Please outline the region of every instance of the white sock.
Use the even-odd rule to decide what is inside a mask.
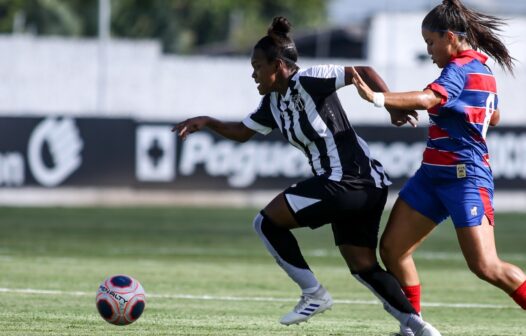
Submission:
[[[315,294],[319,294],[315,292],[317,292],[323,288],[321,285],[321,284],[318,283],[318,285],[314,287],[306,288],[302,289],[302,293],[305,294],[310,295]]]

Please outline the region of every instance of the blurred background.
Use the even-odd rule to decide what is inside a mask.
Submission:
[[[287,144],[276,134],[239,144],[219,138],[209,132],[194,134],[183,143],[171,132],[172,125],[186,118],[204,114],[226,120],[240,120],[257,107],[260,99],[251,76],[250,53],[255,42],[264,35],[274,15],[284,15],[291,21],[302,68],[316,64],[372,65],[393,90],[419,90],[435,79],[440,72],[429,60],[420,32],[421,19],[439,0],[330,0],[263,0],[257,1],[223,0],[0,0],[0,205],[42,205],[225,204],[239,206],[261,206],[280,190],[310,174],[302,154]],[[526,210],[526,111],[522,96],[526,81],[526,2],[510,0],[464,0],[466,5],[508,20],[501,34],[516,61],[515,74],[503,71],[490,59],[489,64],[496,73],[502,119],[501,126],[490,130],[488,138],[497,191],[495,201],[497,210],[522,211]],[[356,131],[368,142],[375,157],[382,162],[394,181],[393,195],[420,164],[427,131],[427,113],[420,111],[420,126],[415,129],[390,127],[388,113],[362,101],[351,86],[338,91]]]

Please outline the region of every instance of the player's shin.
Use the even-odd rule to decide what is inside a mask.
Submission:
[[[425,326],[425,322],[421,318],[407,299],[396,279],[389,273],[384,270],[377,264],[369,270],[358,272],[353,272],[353,276],[370,290],[374,294],[379,298],[383,305],[384,309],[401,323],[401,325],[406,326],[415,332],[420,331]]]
[[[313,274],[301,253],[299,246],[294,236],[289,230],[280,228],[277,226],[262,212],[255,217],[253,224],[255,230],[269,252],[275,259],[278,264],[289,276],[292,280],[298,284],[304,294],[309,294],[314,292],[321,286]]]

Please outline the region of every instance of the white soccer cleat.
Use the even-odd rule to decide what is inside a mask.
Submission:
[[[441,336],[441,333],[430,324],[426,322],[421,330],[420,330],[414,335],[417,336]]]
[[[392,333],[391,336],[414,336],[414,334],[412,330],[409,327],[400,325],[400,329],[399,333]]]
[[[302,322],[306,321],[316,314],[321,313],[331,308],[333,304],[332,298],[328,292],[325,288],[321,287],[318,291],[311,295],[307,294],[303,294],[300,299],[298,303],[293,310],[281,318],[280,323],[285,325],[298,324]]]
[[[415,336],[413,332],[409,327],[400,325],[400,335],[403,336]]]

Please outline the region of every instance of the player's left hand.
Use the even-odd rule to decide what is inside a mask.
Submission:
[[[413,110],[406,111],[404,110],[388,109],[391,116],[391,123],[396,126],[401,126],[407,123],[411,124],[414,128],[417,126],[418,117],[418,113]],[[370,88],[363,80],[354,67],[351,67],[351,71],[353,75],[352,81],[361,97],[369,102],[373,102],[373,96],[374,92]]]
[[[373,93],[374,93],[369,87],[363,80],[354,67],[351,67],[351,71],[353,76],[352,79],[353,84],[354,84],[357,89],[359,95],[365,100],[371,102],[373,101]]]
[[[404,125],[407,123],[414,127],[417,127],[418,118],[418,114],[416,111],[412,110],[409,111],[392,109],[388,109],[389,112],[391,117],[391,123],[396,126],[399,127]]]

